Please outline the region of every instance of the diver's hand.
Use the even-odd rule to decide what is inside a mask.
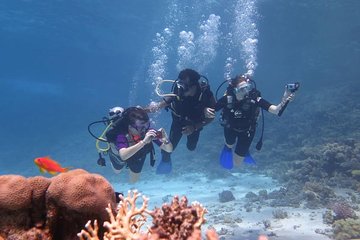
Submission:
[[[205,108],[204,111],[205,118],[215,118],[215,109],[211,108]]]
[[[186,135],[190,135],[191,134],[195,131],[195,127],[192,125],[188,125],[182,128],[182,134]]]
[[[291,102],[292,101],[293,101],[295,97],[295,93],[291,93],[287,98],[287,101]]]
[[[291,101],[293,100],[295,96],[295,92],[290,91],[287,89],[285,89],[285,92],[284,92],[282,100],[287,101]]]
[[[148,131],[145,135],[144,139],[142,140],[145,144],[149,144],[156,136],[156,130],[152,129]]]
[[[157,130],[160,131],[162,135],[161,139],[159,139],[161,142],[166,144],[169,143],[168,135],[167,134],[164,128],[161,128]]]
[[[295,97],[295,93],[287,90],[285,90],[282,100],[282,102],[286,102],[289,101],[289,102],[293,101]]]

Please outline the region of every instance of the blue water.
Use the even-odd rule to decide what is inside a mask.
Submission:
[[[5,0],[0,2],[0,160],[0,174],[19,174],[27,176],[38,175],[38,170],[32,161],[36,157],[49,155],[66,166],[80,167],[93,172],[98,172],[110,178],[114,175],[109,167],[103,168],[96,165],[97,154],[94,140],[87,132],[87,125],[106,116],[109,108],[116,106],[146,105],[160,99],[154,92],[154,84],[160,79],[174,79],[182,68],[189,67],[197,70],[208,77],[213,91],[225,79],[240,73],[252,74],[264,98],[276,104],[280,101],[285,83],[301,81],[301,89],[295,101],[287,110],[281,120],[268,115],[267,130],[267,139],[282,139],[292,131],[296,134],[305,130],[282,125],[308,120],[312,108],[333,107],[332,101],[351,94],[357,98],[359,94],[340,87],[349,86],[356,87],[360,74],[360,1],[355,0],[337,1],[322,0],[312,1],[265,0],[143,1],[57,1]],[[175,161],[175,171],[187,163],[199,165],[210,158],[216,159],[222,147],[222,129],[215,120],[203,133],[197,151],[190,153],[186,151],[182,142],[173,154]],[[164,111],[160,114],[152,116],[157,127],[165,126],[169,130],[170,114]],[[265,146],[262,151],[271,151]],[[207,152],[210,145],[213,152]],[[348,135],[355,134],[351,130]]]

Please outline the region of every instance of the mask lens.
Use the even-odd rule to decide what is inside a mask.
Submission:
[[[250,92],[251,90],[251,84],[247,83],[243,84],[240,84],[235,88],[235,92],[238,93],[244,93],[246,94]]]
[[[177,88],[183,90],[181,91],[186,92],[188,90],[188,86],[184,83],[182,82],[178,82],[177,84]]]
[[[150,126],[150,122],[148,121],[149,122],[144,122],[139,120],[138,119],[132,127],[134,127],[138,132],[142,133],[146,132],[149,128]]]

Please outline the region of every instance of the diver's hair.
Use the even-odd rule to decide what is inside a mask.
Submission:
[[[234,87],[240,83],[246,81],[250,81],[250,78],[248,76],[244,75],[236,75],[235,77],[231,79],[230,84],[230,85]]]
[[[139,107],[132,107],[128,109],[126,113],[127,123],[130,125],[134,125],[136,121],[136,120],[145,121],[143,122],[147,122],[149,121],[149,117],[147,113],[143,108]]]
[[[191,85],[195,85],[199,83],[198,82],[201,76],[198,72],[192,69],[185,69],[179,72],[178,79],[185,80],[188,78],[189,78],[189,82],[187,84]]]

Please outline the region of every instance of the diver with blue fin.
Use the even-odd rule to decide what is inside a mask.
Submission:
[[[226,169],[232,169],[234,165],[238,167],[244,162],[252,164],[256,163],[250,154],[249,149],[254,137],[259,116],[261,111],[262,119],[262,131],[260,139],[256,146],[257,151],[261,149],[264,129],[264,121],[263,110],[267,111],[273,114],[280,116],[289,102],[293,100],[294,96],[300,85],[299,83],[287,84],[281,102],[277,105],[272,104],[261,97],[261,93],[257,90],[255,82],[246,75],[239,75],[229,81],[226,80],[217,88],[216,95],[223,84],[227,82],[229,83],[226,91],[223,97],[218,100],[214,111],[222,110],[221,117],[221,124],[224,128],[225,145],[220,155],[220,165]],[[232,149],[235,144],[234,155]]]
[[[199,139],[200,133],[204,126],[211,122],[214,118],[215,114],[214,110],[215,106],[215,97],[211,91],[207,78],[196,71],[192,69],[183,69],[179,74],[177,80],[162,80],[158,82],[155,90],[158,96],[163,97],[163,101],[156,103],[152,103],[146,108],[148,112],[155,112],[163,108],[172,112],[172,122],[170,131],[169,140],[173,145],[174,150],[184,134],[187,138],[186,146],[191,151],[195,150]],[[168,174],[172,171],[171,154],[172,153],[161,150],[162,157],[161,161],[157,167],[156,174]],[[161,85],[165,83],[171,83],[172,85],[171,93],[162,94],[160,90]]]

